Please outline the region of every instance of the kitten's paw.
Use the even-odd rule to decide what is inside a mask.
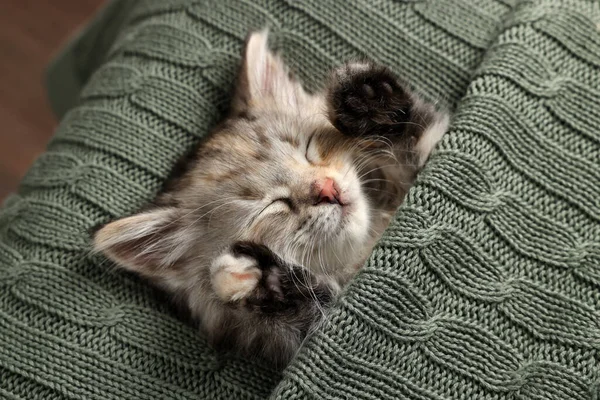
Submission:
[[[395,75],[388,68],[368,62],[351,62],[334,71],[328,93],[330,119],[336,128],[345,134],[353,136],[364,136],[379,135],[388,136],[404,132],[405,123],[410,120],[411,107],[413,100],[410,93]]]
[[[250,242],[238,242],[233,247],[233,253],[251,257],[256,260],[262,273],[262,277],[255,289],[246,300],[246,305],[264,313],[275,313],[279,315],[294,315],[299,318],[302,314],[307,318],[312,315],[315,307],[319,308],[330,304],[338,287],[336,282],[319,279],[307,269],[298,265],[289,264],[273,252],[266,246]]]
[[[266,246],[250,242],[236,242],[230,250],[216,259],[211,268],[212,284],[216,294],[225,302],[241,302],[246,305],[271,308],[277,305],[283,306],[290,299],[285,296],[290,293],[287,286],[290,267]]]
[[[223,318],[216,324],[206,325],[210,340],[217,349],[235,349],[248,356],[258,356],[270,361],[278,368],[286,365],[297,350],[306,336],[320,320],[333,299],[334,293],[333,287],[319,280],[304,267],[287,262],[263,245],[251,242],[236,242],[226,252],[215,260],[211,270],[213,287],[223,302]]]
[[[227,252],[216,258],[213,262],[211,268],[211,280],[214,291],[221,300],[225,302],[233,302],[238,301],[249,296],[251,292],[255,289],[259,281],[262,277],[262,271],[258,268],[257,261],[250,257],[242,255],[237,255],[231,252]]]
[[[238,303],[264,313],[278,313],[295,310],[315,301],[323,305],[329,303],[333,296],[333,290],[330,286],[319,283],[313,275],[302,267],[288,264],[267,247],[263,245],[251,242],[237,242],[232,246],[230,251],[219,257],[214,261],[211,270],[213,288],[221,300],[228,303]]]

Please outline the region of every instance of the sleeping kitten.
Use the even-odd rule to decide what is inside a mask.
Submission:
[[[249,35],[230,116],[199,146],[195,159],[151,209],[107,224],[96,233],[93,245],[121,267],[147,278],[182,301],[199,321],[214,346],[232,349],[247,356],[259,356],[279,367],[285,366],[295,353],[308,333],[322,317],[325,309],[366,260],[432,149],[447,129],[448,116],[422,100],[386,68],[369,62],[351,62],[333,71],[325,91],[309,95],[292,76],[280,57],[268,51],[266,32]]]

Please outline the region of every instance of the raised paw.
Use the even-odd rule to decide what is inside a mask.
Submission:
[[[376,135],[387,136],[402,134],[407,123],[411,118],[411,106],[414,101],[410,93],[405,86],[388,68],[369,62],[351,62],[335,70],[332,77],[328,92],[328,98],[330,119],[336,128],[346,135],[355,136],[372,136]]]

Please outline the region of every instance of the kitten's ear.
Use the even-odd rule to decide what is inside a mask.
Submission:
[[[298,107],[305,99],[307,95],[300,83],[293,78],[281,57],[269,51],[267,44],[268,34],[266,30],[264,31],[251,33],[246,40],[243,61],[239,75],[237,89],[233,102],[233,110],[237,113],[253,109],[280,107]]]
[[[136,272],[144,276],[157,279],[175,277],[177,273],[176,265],[187,249],[187,243],[182,228],[178,225],[179,214],[176,208],[159,208],[117,220],[102,227],[94,236],[94,250],[101,252],[120,266],[128,270]]]

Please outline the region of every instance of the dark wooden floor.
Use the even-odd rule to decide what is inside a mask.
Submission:
[[[63,42],[95,12],[104,0],[55,0],[51,1],[29,0],[0,0],[0,52],[1,56],[0,69],[0,202],[9,193],[15,190],[19,180],[33,161],[44,149],[57,123],[49,108],[42,83],[44,67]]]

